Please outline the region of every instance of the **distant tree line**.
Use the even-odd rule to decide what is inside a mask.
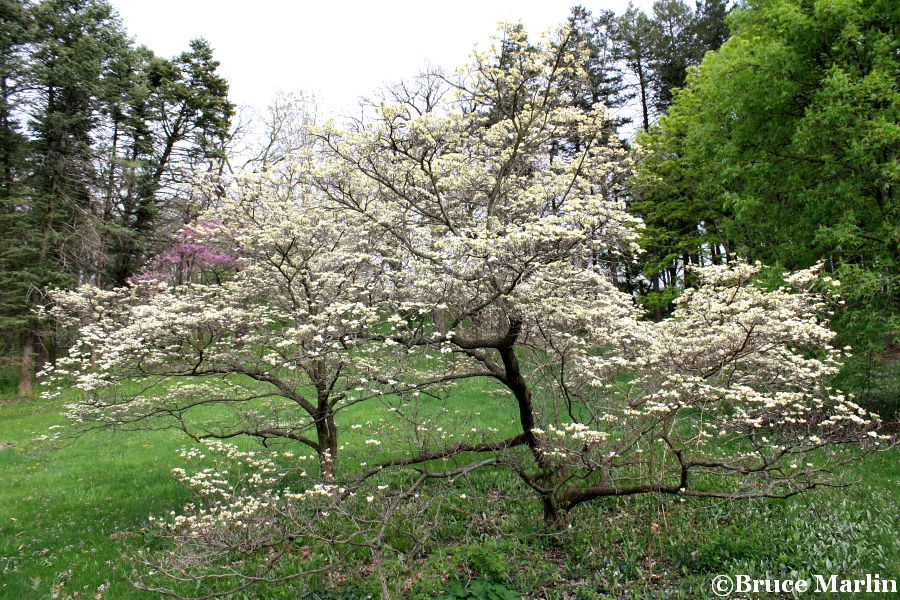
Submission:
[[[68,287],[89,281],[102,286],[123,285],[155,251],[166,245],[169,233],[194,217],[200,208],[186,182],[201,173],[221,170],[233,112],[226,81],[217,72],[218,63],[206,41],[196,39],[184,53],[167,60],[132,42],[111,6],[103,0],[0,0],[0,328],[7,351],[16,350],[21,356],[20,393],[30,394],[35,363],[55,357],[56,340],[39,326],[34,313],[47,287]]]

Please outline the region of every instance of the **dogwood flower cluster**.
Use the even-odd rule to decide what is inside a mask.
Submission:
[[[554,477],[596,478],[594,484],[559,494],[562,503],[577,503],[601,495],[650,490],[684,494],[724,496],[787,495],[814,485],[838,459],[824,450],[851,440],[871,449],[889,438],[876,432],[880,419],[828,384],[840,364],[841,351],[831,345],[835,335],[827,326],[826,296],[813,291],[820,265],[786,277],[787,286],[769,291],[754,283],[761,266],[737,264],[699,269],[701,288],[685,290],[672,317],[663,321],[635,320],[605,309],[606,321],[586,307],[571,311],[567,326],[555,330],[544,320],[535,324],[545,344],[535,344],[549,368],[556,369],[546,397],[555,399],[553,412],[547,411],[544,418],[559,414],[565,401],[571,423],[556,421],[536,430],[543,456],[553,460]],[[805,454],[817,456],[815,465],[797,457]],[[694,488],[693,473],[700,473],[703,483]],[[732,477],[707,479],[713,473]]]

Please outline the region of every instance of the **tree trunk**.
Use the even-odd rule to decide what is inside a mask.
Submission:
[[[51,335],[46,343],[47,345],[47,358],[50,364],[54,368],[56,368],[59,355],[59,346],[58,341],[56,335]]]
[[[661,274],[658,273],[652,276],[652,290],[657,293],[659,293],[661,288],[660,284]],[[658,297],[654,299],[656,305],[654,311],[654,321],[660,321],[662,317],[661,311],[661,307],[659,305],[659,299]]]
[[[21,349],[21,369],[19,385],[19,396],[23,397],[27,397],[31,396],[33,392],[34,374],[34,337],[33,333],[30,329],[26,329],[22,334]]]
[[[644,72],[644,67],[639,60],[637,64],[637,69],[639,81],[640,99],[642,111],[642,124],[645,131],[649,131],[649,116],[647,92],[647,88],[648,84]]]
[[[334,484],[336,480],[337,435],[336,428],[334,421],[333,413],[329,413],[316,415],[315,419],[318,442],[318,452],[322,478],[324,483],[329,484]]]
[[[520,424],[527,443],[535,456],[538,464],[543,467],[546,461],[538,446],[537,440],[533,431],[535,427],[534,414],[530,391],[521,373],[512,342],[507,346],[497,348],[503,362],[507,386],[514,395],[518,403]],[[521,329],[521,323],[517,321],[512,321],[508,335],[513,342],[517,338]]]
[[[543,506],[543,516],[545,523],[554,527],[559,527],[563,522],[563,514],[558,507],[554,499],[549,496],[545,496],[542,498]]]

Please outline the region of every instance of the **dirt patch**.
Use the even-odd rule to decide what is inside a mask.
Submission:
[[[0,450],[3,450],[13,448],[13,444],[4,442],[0,442]]]

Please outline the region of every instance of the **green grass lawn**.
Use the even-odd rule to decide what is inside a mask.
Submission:
[[[818,491],[786,501],[700,502],[650,496],[607,500],[580,507],[569,530],[551,533],[541,525],[539,508],[511,475],[497,472],[480,475],[468,482],[474,499],[443,522],[428,555],[407,562],[393,561],[387,567],[395,578],[409,581],[406,591],[410,597],[430,598],[456,588],[456,597],[489,598],[487,590],[514,590],[523,596],[583,598],[707,598],[711,576],[724,573],[787,578],[835,573],[841,576],[876,573],[883,578],[900,578],[898,450],[869,457],[850,473],[859,483],[850,489]],[[187,442],[180,432],[93,433],[60,450],[42,453],[34,439],[56,424],[63,424],[58,403],[40,400],[0,403],[0,598],[95,597],[102,585],[105,598],[149,597],[131,588],[135,566],[126,556],[160,543],[144,531],[148,516],[178,509],[188,495],[172,478],[170,469],[183,464],[176,451]],[[474,412],[477,427],[510,428],[508,416],[501,410],[488,411],[483,389],[465,384],[431,419],[453,420]],[[342,461],[376,460],[362,443],[366,435],[349,430],[349,423],[375,421],[388,415],[385,406],[359,404],[341,417],[347,448]],[[306,597],[359,598],[377,591],[373,576],[347,572],[338,587]],[[301,589],[263,590],[250,597],[303,597]],[[491,493],[507,499],[502,504],[490,499]]]

